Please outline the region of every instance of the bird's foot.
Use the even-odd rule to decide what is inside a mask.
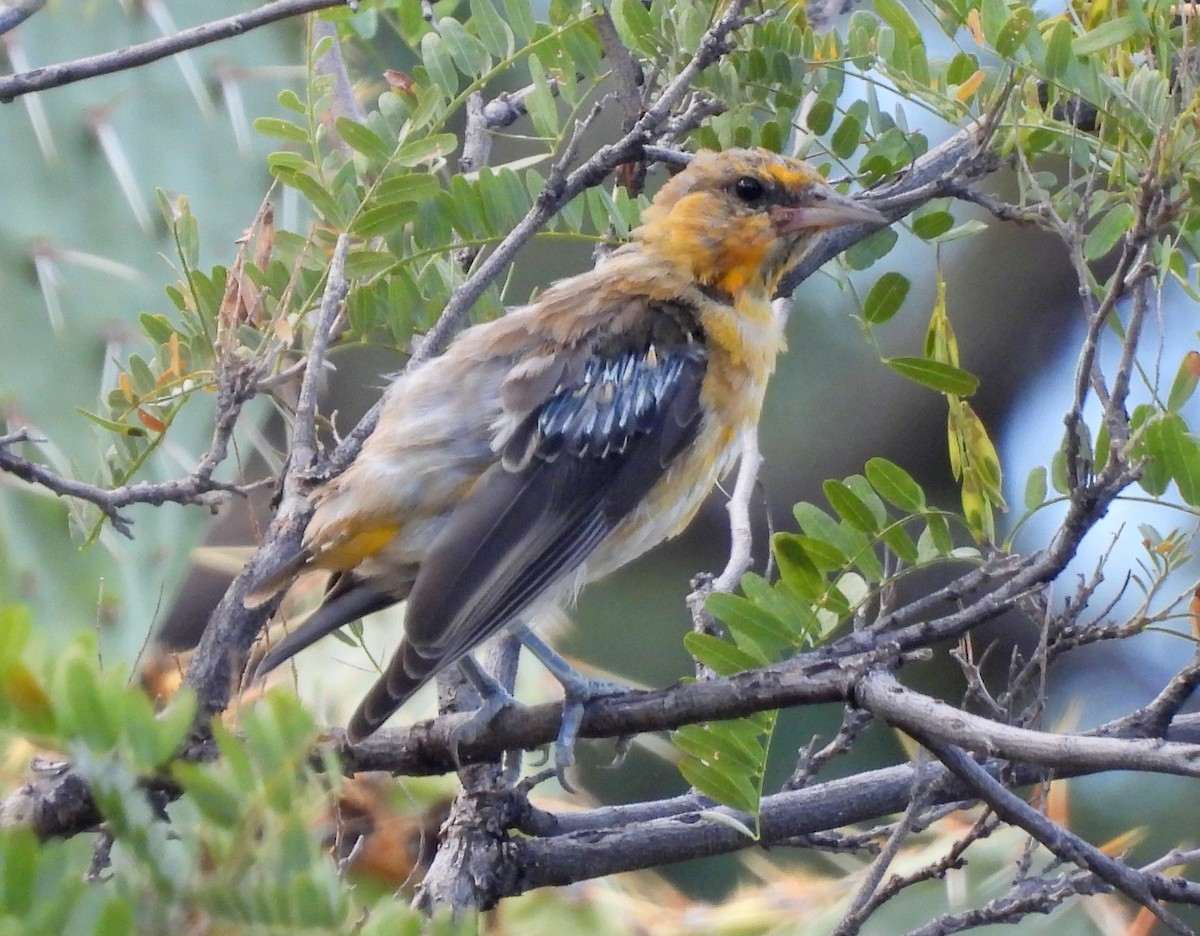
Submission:
[[[629,687],[609,681],[586,678],[574,672],[573,677],[567,681],[559,677],[564,689],[564,703],[562,720],[554,748],[554,765],[556,777],[563,788],[572,793],[577,792],[566,776],[567,769],[575,765],[575,746],[587,705],[596,699],[628,693]]]
[[[588,703],[599,698],[626,693],[630,688],[614,682],[589,678],[582,675],[527,627],[520,626],[514,630],[520,640],[539,660],[564,687],[564,705],[562,722],[554,747],[554,763],[555,775],[563,788],[572,793],[577,792],[567,778],[566,771],[575,764],[574,750],[576,741]]]
[[[463,744],[473,744],[501,711],[520,704],[501,684],[487,673],[469,656],[464,656],[459,662],[460,670],[479,696],[482,704],[465,721],[452,730],[450,740],[451,750],[457,766],[461,768],[460,749]]]

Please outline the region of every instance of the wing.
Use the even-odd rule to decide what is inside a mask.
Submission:
[[[665,470],[695,438],[701,421],[700,391],[708,357],[702,343],[682,342],[667,346],[650,345],[589,359],[571,384],[559,386],[544,404],[530,413],[506,443],[499,462],[486,471],[452,515],[423,560],[407,605],[405,639],[383,678],[363,702],[350,727],[353,737],[368,735],[429,678],[514,620],[550,587],[580,566],[613,529],[640,504]]]

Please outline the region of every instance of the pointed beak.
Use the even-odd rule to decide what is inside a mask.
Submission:
[[[885,226],[889,220],[877,210],[827,188],[814,188],[807,196],[808,203],[793,207],[776,207],[770,210],[770,216],[780,234],[791,234],[803,231],[820,231],[855,223],[866,223]]]

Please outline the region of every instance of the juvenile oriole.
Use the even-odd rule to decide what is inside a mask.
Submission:
[[[592,271],[554,283],[527,307],[463,331],[444,354],[400,376],[389,388],[378,425],[349,469],[314,492],[316,505],[301,551],[264,577],[253,600],[265,600],[304,568],[334,572],[324,603],[303,624],[268,652],[257,669],[261,675],[329,632],[372,612],[407,599],[404,639],[384,672],[362,701],[347,727],[352,742],[370,735],[425,682],[457,660],[477,687],[487,688],[467,653],[505,628],[513,628],[564,684],[568,704],[555,756],[568,762],[583,703],[593,689],[523,626],[543,610],[570,600],[586,582],[602,577],[685,528],[715,483],[736,458],[741,434],[758,421],[767,383],[785,339],[770,306],[777,282],[822,230],[853,222],[886,223],[882,215],[837,193],[805,162],[757,150],[703,152],[660,189],[631,238]]]

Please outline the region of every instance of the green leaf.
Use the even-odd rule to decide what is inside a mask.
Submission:
[[[683,642],[685,647],[697,661],[724,677],[755,668],[761,664],[754,657],[726,641],[709,634],[690,632],[685,634]]]
[[[964,52],[959,52],[954,57],[947,68],[946,75],[946,83],[952,87],[960,85],[973,76],[979,68],[977,56]]]
[[[89,420],[109,431],[133,438],[139,438],[147,435],[146,431],[140,427],[128,425],[111,420],[105,418],[81,408],[75,410]]]
[[[253,124],[255,130],[264,135],[294,142],[307,143],[309,138],[307,129],[289,121],[277,118],[261,117],[255,120]]]
[[[863,475],[855,474],[845,477],[844,482],[849,489],[857,496],[873,515],[876,529],[880,529],[888,523],[888,512],[886,506],[873,487]]]
[[[866,533],[877,532],[878,526],[875,516],[867,506],[845,483],[830,478],[823,483],[823,491],[835,511],[852,526]]]
[[[1033,10],[1027,7],[1019,7],[1008,19],[996,39],[995,48],[998,54],[1006,58],[1011,57],[1021,47],[1034,24],[1035,18]]]
[[[148,697],[142,693],[129,693],[125,699],[122,729],[125,744],[131,756],[131,766],[139,772],[148,772],[159,766],[158,728],[153,707]]]
[[[772,548],[779,566],[781,580],[803,596],[814,600],[819,598],[826,592],[826,581],[816,567],[800,539],[796,534],[786,533],[777,533],[772,539]]]
[[[828,572],[843,569],[849,565],[849,559],[837,546],[825,540],[809,536],[801,535],[796,537],[796,545],[802,548],[816,569],[822,572]]]
[[[631,47],[652,55],[655,51],[653,37],[658,34],[658,29],[646,5],[639,0],[617,0],[611,7],[611,14],[622,40]]]
[[[286,109],[299,114],[306,114],[307,110],[305,105],[294,90],[290,89],[284,89],[278,94],[277,98],[280,104]]]
[[[310,167],[310,163],[297,153],[289,151],[275,151],[267,156],[267,166],[270,173],[277,177],[286,172],[301,172]]]
[[[950,212],[943,210],[932,210],[916,215],[912,222],[912,229],[914,234],[924,240],[930,241],[942,236],[954,227],[954,220]]]
[[[947,555],[953,551],[953,540],[950,534],[948,523],[944,515],[940,514],[929,514],[926,518],[928,531],[934,546],[940,555]]]
[[[355,220],[351,228],[352,233],[366,240],[380,235],[385,237],[401,230],[418,215],[417,205],[409,203],[376,206],[363,212]]]
[[[470,5],[471,17],[480,38],[491,53],[497,58],[506,58],[511,56],[515,48],[513,32],[490,0],[471,0]]]
[[[889,253],[898,241],[898,233],[893,229],[889,227],[878,231],[848,249],[843,255],[848,266],[853,270],[864,270]]]
[[[1200,352],[1193,350],[1186,353],[1176,374],[1169,393],[1167,404],[1167,409],[1172,412],[1177,412],[1190,400],[1193,395],[1200,377]]]
[[[1188,431],[1186,422],[1177,414],[1171,412],[1159,422],[1148,427],[1148,437],[1153,429],[1158,428],[1157,438],[1153,444],[1177,485],[1184,501],[1191,506],[1200,506],[1200,444]]]
[[[1087,56],[1124,42],[1138,35],[1139,29],[1136,19],[1127,15],[1105,22],[1074,40],[1072,44],[1072,53],[1076,56]]]
[[[487,48],[480,39],[470,34],[459,21],[451,17],[445,17],[439,21],[438,27],[445,46],[459,71],[472,78],[478,78],[491,69],[492,60]]]
[[[761,744],[748,750],[742,740],[732,733],[712,730],[707,726],[695,725],[687,725],[672,733],[672,741],[681,751],[699,760],[713,761],[715,755],[748,773],[761,771],[764,755]]]
[[[1047,78],[1054,80],[1061,79],[1066,73],[1073,59],[1072,44],[1074,33],[1072,27],[1065,18],[1056,23],[1050,34],[1047,44],[1044,67]]]
[[[213,776],[209,766],[178,761],[172,764],[171,770],[175,778],[182,786],[188,799],[193,802],[203,815],[219,827],[232,828],[238,823],[241,813],[241,800],[238,795]]]
[[[170,321],[166,316],[160,314],[142,313],[139,317],[139,322],[144,333],[154,344],[166,344],[175,330]]]
[[[0,906],[6,913],[25,918],[32,908],[37,890],[37,875],[41,845],[29,829],[17,827],[5,829],[2,834],[3,862],[0,866],[0,880],[2,900]]]
[[[822,99],[817,101],[808,112],[807,122],[809,130],[816,135],[826,134],[831,126],[835,111],[834,104],[830,101]]]
[[[515,33],[517,41],[523,45],[527,43],[533,35],[537,27],[536,21],[532,9],[531,0],[504,0],[504,17]]]
[[[1047,496],[1047,472],[1045,466],[1038,466],[1031,471],[1028,477],[1024,494],[1024,504],[1028,510],[1033,510],[1045,503]]]
[[[902,40],[907,43],[920,43],[922,39],[921,29],[905,5],[897,0],[875,0],[875,9],[882,19],[891,26]]]
[[[759,803],[758,793],[745,775],[741,775],[732,770],[720,770],[691,758],[681,761],[678,768],[686,781],[701,792],[717,802],[735,809],[757,814]]]
[[[1134,209],[1129,203],[1122,203],[1105,210],[1085,238],[1083,249],[1085,259],[1092,261],[1100,259],[1110,252],[1131,228],[1134,220]]]
[[[362,124],[345,117],[338,117],[335,122],[336,131],[343,141],[354,150],[374,161],[383,162],[387,160],[391,153],[391,149],[378,134]]]
[[[728,627],[734,636],[742,635],[752,641],[770,657],[762,662],[773,662],[783,650],[792,646],[793,636],[784,624],[773,614],[741,596],[717,592],[710,595],[706,602],[706,608]]]
[[[1006,0],[981,0],[979,7],[980,15],[980,23],[986,41],[994,47],[999,36],[1010,16]]]
[[[446,44],[438,32],[431,31],[422,36],[420,54],[431,83],[439,88],[447,95],[453,95],[458,91],[459,77]]]
[[[392,167],[410,168],[427,163],[439,162],[455,151],[458,144],[457,138],[452,132],[432,135],[411,141],[400,147],[391,158],[389,163]]]
[[[882,538],[885,544],[902,560],[909,563],[916,563],[920,557],[919,549],[902,526],[895,524],[886,529],[882,534]]]
[[[915,382],[940,392],[960,396],[970,396],[978,387],[978,378],[966,371],[948,364],[922,357],[899,357],[886,359],[885,363],[898,373]]]
[[[882,275],[872,287],[863,303],[862,312],[863,318],[871,325],[883,324],[892,318],[899,310],[909,292],[910,284],[908,278],[897,272],[889,272]]]
[[[924,510],[926,502],[923,490],[907,471],[890,461],[881,457],[875,457],[866,462],[865,471],[867,479],[874,487],[881,497],[902,510],[915,513]]]
[[[282,182],[296,189],[305,196],[321,216],[328,222],[336,227],[341,225],[341,209],[335,197],[316,179],[304,172],[282,173],[278,176]]]
[[[860,141],[862,133],[862,124],[854,115],[848,114],[841,122],[831,138],[830,143],[830,149],[832,153],[842,159],[848,159],[856,150]]]
[[[125,897],[113,895],[107,899],[96,920],[93,936],[128,936],[136,931],[133,905]]]
[[[548,140],[557,138],[559,126],[557,106],[550,88],[550,82],[545,68],[537,55],[530,55],[527,62],[530,73],[533,90],[525,99],[526,109],[535,131],[541,137]]]
[[[799,502],[793,508],[793,514],[802,531],[808,535],[836,545],[848,557],[854,557],[869,546],[869,538],[857,529],[841,523],[824,510],[809,502]],[[779,534],[791,536],[795,534]]]
[[[155,730],[157,749],[152,765],[157,768],[164,765],[177,753],[193,723],[196,707],[196,697],[190,688],[185,686],[172,697],[168,705],[157,717]]]
[[[1067,494],[1069,490],[1069,481],[1067,473],[1066,454],[1061,447],[1052,458],[1050,469],[1050,480],[1052,488],[1059,494]],[[1169,480],[1169,478],[1164,481],[1164,489]]]

